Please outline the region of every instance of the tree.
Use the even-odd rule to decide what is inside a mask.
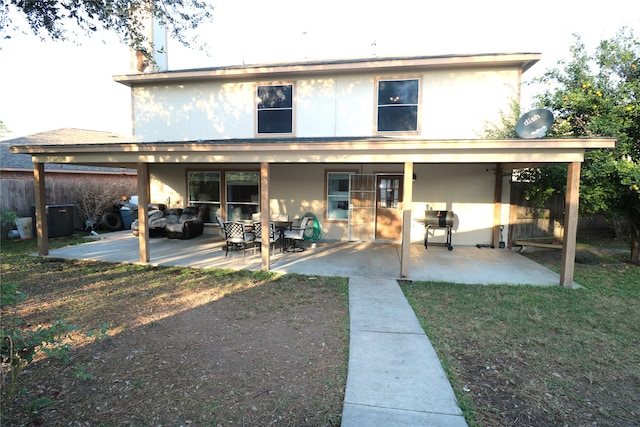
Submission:
[[[89,34],[96,32],[100,28],[114,32],[120,36],[123,41],[136,50],[146,51],[145,16],[155,16],[171,35],[186,46],[196,42],[196,37],[189,38],[188,33],[203,23],[211,21],[213,8],[208,2],[200,0],[54,0],[41,1],[21,0],[7,0],[0,5],[0,33],[5,38],[10,38],[13,32],[19,31],[12,21],[12,13],[18,12],[25,18],[34,34],[55,40],[67,40],[71,27],[75,23],[79,29]]]
[[[548,108],[552,110],[556,120],[548,136],[561,137],[581,137],[610,136],[619,139],[616,148],[612,150],[595,150],[586,153],[581,175],[580,198],[580,210],[584,214],[602,213],[620,232],[624,223],[628,230],[631,253],[630,261],[640,265],[640,99],[640,41],[635,38],[632,30],[623,27],[613,39],[601,41],[593,54],[589,54],[579,36],[575,35],[576,43],[571,48],[571,58],[558,62],[558,67],[545,72],[539,80],[549,88],[535,98],[539,108]],[[556,178],[549,180],[541,179],[532,184],[540,188],[564,190],[564,184],[556,181],[559,174],[552,174]]]
[[[499,123],[486,122],[481,136],[486,139],[510,139],[519,138],[519,137],[516,131],[516,124],[521,114],[521,107],[518,100],[512,97],[509,104],[509,111],[499,110],[500,118]]]

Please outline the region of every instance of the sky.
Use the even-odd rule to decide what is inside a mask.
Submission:
[[[542,53],[542,60],[523,75],[526,82],[556,65],[558,60],[569,57],[569,48],[574,42],[573,33],[579,34],[589,51],[593,51],[600,40],[612,38],[624,26],[629,26],[640,38],[640,2],[633,0],[608,0],[595,7],[582,0],[542,0],[523,2],[508,0],[459,0],[455,2],[428,0],[322,0],[209,0],[215,7],[212,21],[198,30],[204,49],[186,48],[171,39],[167,50],[170,70],[232,65],[312,60],[418,55],[438,55],[492,53]],[[27,33],[0,39],[0,119],[10,131],[4,140],[60,128],[74,128],[131,134],[131,97],[129,87],[113,82],[113,75],[129,74],[129,51],[114,34],[99,31],[90,37],[78,36],[67,42],[44,41]],[[538,89],[526,85],[522,87],[524,108]]]

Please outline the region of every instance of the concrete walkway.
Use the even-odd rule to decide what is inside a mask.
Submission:
[[[459,427],[467,425],[442,366],[428,338],[425,334],[396,280],[370,277],[349,277],[350,341],[348,375],[342,419],[342,427],[379,426],[389,427],[398,426],[444,426]]]

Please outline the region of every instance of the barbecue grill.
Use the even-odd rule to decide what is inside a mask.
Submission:
[[[430,229],[445,229],[446,233],[446,241],[445,245],[450,252],[453,249],[451,241],[452,241],[452,230],[454,219],[454,213],[451,211],[436,211],[426,210],[424,218],[425,232],[424,241],[425,249],[428,249],[428,237]]]

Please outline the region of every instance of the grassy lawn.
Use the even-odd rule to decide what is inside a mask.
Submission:
[[[445,366],[470,426],[546,426],[550,425],[583,426],[640,426],[640,267],[625,262],[627,256],[613,250],[602,250],[588,242],[579,244],[574,280],[584,287],[576,290],[557,287],[456,285],[445,283],[403,283],[402,287]],[[560,264],[560,251],[546,251],[527,255],[557,272]]]
[[[59,319],[82,329],[70,331],[60,344],[71,344],[71,350],[60,359],[39,352],[19,374],[14,392],[4,400],[10,383],[8,366],[3,358],[2,375],[0,425],[76,425],[113,426],[120,425],[215,426],[222,425],[339,426],[341,417],[348,362],[348,323],[347,280],[343,278],[277,274],[216,269],[169,268],[64,260],[31,256],[37,249],[35,241],[2,241],[1,259],[2,287],[17,283],[27,299],[16,304],[3,305],[0,309],[3,330],[12,328],[10,317],[23,319],[18,329],[31,331],[49,327]],[[51,239],[51,249],[83,240],[77,239]],[[2,355],[8,350],[3,339]]]
[[[2,242],[1,259],[2,284],[17,283],[29,298],[15,307],[2,307],[2,314],[22,317],[26,330],[49,324],[59,317],[82,328],[68,338],[74,349],[66,362],[40,356],[22,372],[15,396],[5,405],[3,425],[60,425],[78,421],[93,425],[339,425],[345,387],[348,351],[347,279],[327,277],[153,267],[44,259],[27,255],[36,251],[35,241]],[[617,243],[585,240],[578,245],[575,280],[584,288],[458,285],[449,283],[405,282],[401,285],[445,366],[470,426],[640,426],[640,267],[627,263]],[[560,251],[540,251],[525,255],[558,272]],[[51,240],[51,248],[81,242],[81,238]]]

